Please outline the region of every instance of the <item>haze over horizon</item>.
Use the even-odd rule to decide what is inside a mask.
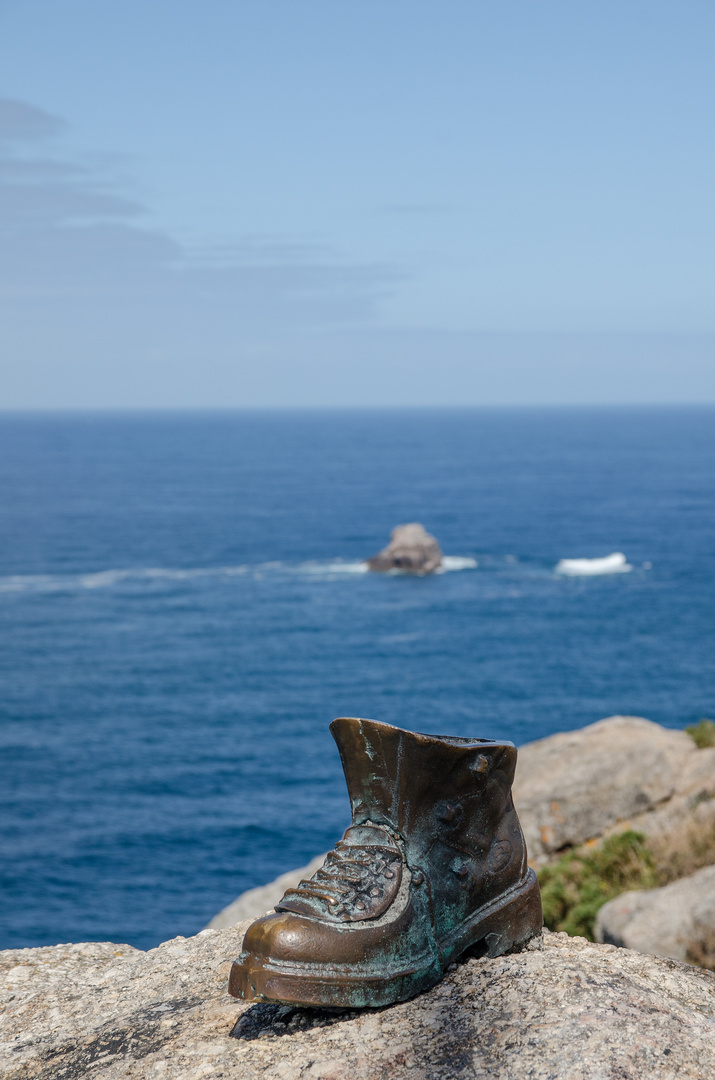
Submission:
[[[453,3],[439,10],[426,3],[343,7],[316,0],[297,6],[269,0],[258,9],[218,0],[209,8],[190,0],[104,7],[85,0],[0,0],[0,228],[5,256],[0,263],[0,409],[651,403],[715,402],[713,59],[715,8],[694,0],[676,8],[658,0],[594,5]]]

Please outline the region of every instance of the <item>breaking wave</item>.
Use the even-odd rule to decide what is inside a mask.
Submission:
[[[368,572],[368,567],[367,563],[363,561],[357,562],[344,562],[340,560],[336,560],[328,562],[306,562],[299,565],[296,569],[300,572],[318,576],[331,575],[338,575],[363,574]]]
[[[363,574],[369,572],[368,562],[343,562],[339,560],[328,562],[310,562],[302,564],[299,569],[307,573],[318,575]],[[474,558],[458,556],[443,556],[441,564],[435,573],[440,574],[448,572],[475,569],[478,564]],[[399,571],[390,571],[387,573],[399,574]]]
[[[625,555],[619,551],[604,557],[594,558],[561,559],[555,569],[556,573],[567,576],[591,576],[629,572],[634,568],[627,563]]]
[[[182,569],[151,568],[129,569],[114,569],[74,575],[12,575],[0,578],[0,593],[25,592],[41,592],[105,588],[129,581],[148,581],[159,580],[178,581],[210,576],[233,576],[247,573],[260,568],[248,566],[236,566],[234,567]]]
[[[443,556],[441,564],[436,573],[476,569],[478,565],[477,560],[469,557],[453,556]]]
[[[11,575],[0,578],[0,593],[54,592],[102,589],[133,582],[188,581],[203,578],[229,578],[244,575],[259,577],[272,573],[294,574],[325,577],[360,575],[368,572],[367,562],[345,561],[337,559],[325,562],[305,562],[298,564],[276,561],[264,563],[217,567],[193,568],[161,568],[111,569],[81,574],[33,575]],[[438,573],[470,569],[477,567],[477,561],[468,557],[445,556]]]

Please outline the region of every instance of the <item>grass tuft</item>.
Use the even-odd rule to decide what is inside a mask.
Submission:
[[[555,863],[541,869],[538,874],[540,883],[545,925],[549,929],[587,938],[592,940],[596,915],[605,902],[628,890],[652,888],[659,884],[652,853],[646,845],[642,834],[629,830],[620,834],[610,836],[597,846],[585,846],[566,853]]]
[[[698,822],[691,819],[663,837],[651,837],[647,843],[643,834],[630,830],[569,850],[557,861],[538,870],[545,924],[548,929],[593,939],[595,919],[600,908],[609,900],[629,890],[654,888],[689,875],[704,866],[715,865],[715,820]],[[690,962],[715,971],[715,936],[700,941],[690,942],[688,952]]]
[[[712,719],[702,718],[697,724],[691,725],[685,728],[686,732],[693,740],[698,749],[705,749],[715,747],[715,723]]]
[[[692,818],[683,822],[679,826],[662,836],[652,836],[649,841],[659,884],[663,885],[690,875],[706,866],[715,865],[715,815],[709,820],[698,821]]]

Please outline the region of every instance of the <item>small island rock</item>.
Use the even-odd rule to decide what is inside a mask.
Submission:
[[[439,569],[442,562],[442,554],[438,541],[418,523],[411,523],[398,526],[392,530],[390,542],[380,553],[367,560],[367,564],[370,570],[380,572],[395,571],[422,575],[432,573]]]

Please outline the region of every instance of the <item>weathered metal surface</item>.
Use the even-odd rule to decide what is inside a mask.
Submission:
[[[288,890],[278,906],[278,910],[291,911],[332,921],[360,921],[380,917],[393,902],[399,890],[402,877],[402,854],[400,848],[386,829],[369,826],[358,826],[347,829],[344,837],[326,857],[324,864],[308,881],[301,881],[297,888]]]
[[[523,944],[542,930],[541,902],[535,875],[527,866],[525,845],[511,796],[517,753],[512,743],[421,735],[369,720],[342,717],[330,725],[341,756],[352,807],[353,824],[313,877],[287,892],[275,912],[251,924],[230,975],[229,992],[244,999],[333,1007],[381,1006],[406,999],[437,983],[450,963],[469,950],[495,957]]]

